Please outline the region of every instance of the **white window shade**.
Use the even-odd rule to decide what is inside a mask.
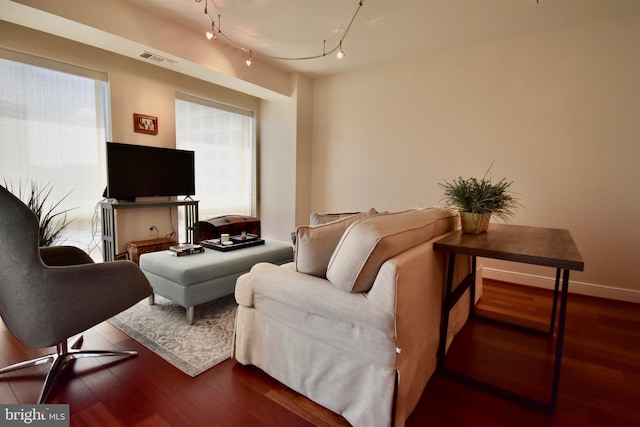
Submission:
[[[196,199],[200,200],[199,215],[202,219],[225,214],[254,215],[255,183],[255,150],[253,126],[253,113],[243,109],[181,94],[176,97],[176,148],[195,151]]]
[[[68,195],[59,207],[60,210],[71,209],[67,216],[72,221],[66,234],[67,244],[72,244],[87,250],[95,238],[92,229],[92,219],[106,182],[105,159],[105,143],[107,139],[108,85],[103,79],[104,75],[80,68],[77,73],[69,73],[74,67],[47,60],[0,49],[0,156],[0,179],[15,187],[29,188],[32,181],[42,187],[48,184],[53,188],[49,200],[57,201]],[[19,62],[5,57],[22,60]],[[66,70],[58,71],[49,67]]]

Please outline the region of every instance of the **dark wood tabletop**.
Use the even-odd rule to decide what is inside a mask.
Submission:
[[[581,255],[569,231],[564,229],[525,226],[491,223],[487,232],[479,234],[466,234],[459,231],[448,236],[434,243],[434,249],[439,250],[469,255],[545,266],[580,271],[584,270],[584,263]]]

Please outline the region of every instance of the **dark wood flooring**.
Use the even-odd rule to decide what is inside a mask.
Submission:
[[[285,387],[255,368],[243,366],[230,359],[195,378],[189,377],[106,322],[89,330],[85,335],[84,348],[118,348],[139,350],[139,357],[118,362],[93,359],[78,360],[68,368],[54,390],[50,403],[71,403],[71,426],[331,426],[348,425],[345,420]],[[408,420],[407,426],[640,426],[640,305],[570,294],[557,412],[550,415],[504,399],[435,373],[430,380],[417,407]],[[480,321],[474,321],[467,324],[450,350],[450,364],[472,374],[482,375],[524,392],[538,393],[549,371],[543,365],[550,357],[554,341],[524,334]],[[549,322],[551,299],[549,291],[485,280],[484,295],[477,309],[496,313],[500,316],[517,316],[534,325]],[[41,367],[0,376],[0,403],[33,403],[39,394],[45,370]],[[0,329],[0,367],[44,353],[43,349],[30,349],[18,342],[2,325]]]

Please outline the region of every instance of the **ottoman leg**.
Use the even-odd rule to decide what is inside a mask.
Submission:
[[[155,295],[153,292],[150,296],[149,294],[148,300],[148,304],[150,305],[154,305],[155,303]]]
[[[186,320],[188,325],[193,325],[194,321],[194,318],[195,310],[194,306],[191,306],[186,308]]]

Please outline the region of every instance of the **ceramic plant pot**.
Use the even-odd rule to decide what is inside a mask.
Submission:
[[[461,225],[463,233],[474,234],[480,234],[486,231],[488,227],[491,213],[481,214],[477,214],[465,212],[461,212]]]

